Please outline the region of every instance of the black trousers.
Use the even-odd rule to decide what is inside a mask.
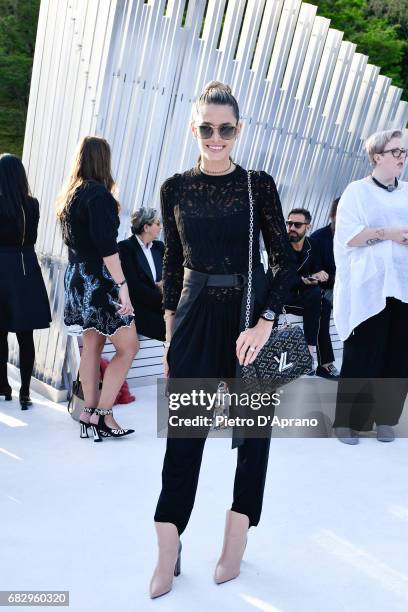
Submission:
[[[158,522],[170,522],[175,524],[180,534],[185,530],[193,508],[198,482],[203,452],[206,438],[194,438],[188,439],[168,438],[162,473],[162,489],[158,502],[154,518]],[[244,442],[237,450],[237,463],[234,484],[232,510],[249,516],[249,526],[256,526],[260,519],[269,453],[270,439],[246,438]]]
[[[307,344],[311,346],[316,346],[316,351],[319,365],[331,363],[335,360],[330,335],[330,327],[331,305],[330,301],[325,298],[319,287],[306,287],[298,295],[291,297],[290,304],[285,306],[286,311],[296,315],[303,316],[303,328]]]
[[[21,392],[24,396],[29,394],[30,381],[33,370],[35,358],[35,350],[33,338],[33,331],[16,332],[16,334],[19,345],[19,363],[21,379]],[[8,342],[7,340],[8,332],[4,331],[0,331],[0,388],[5,389],[9,387],[7,376],[8,348]]]
[[[334,427],[350,427],[357,431],[370,431],[374,423],[379,424],[396,425],[401,415],[408,390],[408,303],[389,297],[386,301],[386,307],[379,313],[362,322],[344,342],[343,359],[337,395],[336,415]]]
[[[224,275],[220,285],[212,284],[220,276],[186,271],[184,280],[182,297],[177,308],[176,320],[168,355],[170,371],[170,381],[198,379],[200,388],[206,388],[207,382],[224,380],[233,382],[237,375],[236,342],[240,331],[244,291],[240,282],[237,287],[225,284],[228,275]],[[195,499],[204,448],[208,429],[203,427],[201,431],[201,437],[189,438],[168,437],[162,472],[162,487],[154,517],[156,522],[170,522],[175,524],[180,535],[185,529],[191,514]],[[232,510],[248,516],[250,526],[256,526],[260,520],[269,454],[270,438],[244,438],[237,448],[237,461],[234,484]],[[254,272],[255,301],[254,308],[254,322],[263,307],[267,285],[263,269],[260,265]],[[211,508],[211,500],[207,500],[208,507]]]

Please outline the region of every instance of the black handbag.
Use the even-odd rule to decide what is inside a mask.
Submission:
[[[85,404],[81,382],[78,373],[78,378],[74,381],[72,385],[72,389],[71,393],[67,407],[68,412],[74,420],[79,421],[80,415],[84,408]]]
[[[72,388],[67,407],[68,412],[74,420],[79,421],[80,415],[83,411],[85,406],[85,403],[82,385],[79,374],[79,372],[77,378],[72,384]],[[102,379],[99,382],[99,391],[102,387]]]
[[[274,388],[289,383],[312,370],[313,366],[313,359],[302,330],[298,325],[290,325],[287,320],[285,311],[283,307],[284,324],[273,328],[269,338],[265,344],[260,350],[254,362],[246,366],[241,366],[241,375],[245,383],[252,386],[257,382],[267,384]],[[249,328],[252,299],[252,257],[254,206],[251,182],[251,172],[248,170],[248,187],[250,211],[249,244],[249,263],[245,318],[245,330]]]

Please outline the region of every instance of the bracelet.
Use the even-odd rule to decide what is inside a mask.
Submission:
[[[115,282],[115,286],[119,289],[124,285],[128,283],[127,282],[125,278],[123,281],[116,283]]]

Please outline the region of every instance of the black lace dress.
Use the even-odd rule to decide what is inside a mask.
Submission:
[[[161,202],[165,241],[163,272],[164,308],[176,311],[183,286],[183,267],[210,274],[248,274],[249,206],[247,171],[238,165],[229,175],[211,176],[202,173],[197,167],[168,179],[161,187]],[[236,369],[236,341],[240,332],[241,306],[243,289],[239,287],[204,287],[172,337],[168,358],[171,378],[234,378]],[[292,249],[288,240],[277,189],[271,176],[262,171],[252,173],[252,188],[254,199],[254,231],[253,268],[260,266],[259,234],[261,230],[269,261],[270,277],[266,292],[254,290],[256,298],[252,325],[256,323],[261,311],[267,307],[279,314],[286,301],[288,292],[297,275]],[[259,295],[264,295],[267,299],[260,300]]]

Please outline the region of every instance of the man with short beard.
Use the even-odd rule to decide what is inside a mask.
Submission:
[[[293,248],[296,259],[299,278],[298,283],[292,288],[290,303],[286,305],[287,312],[303,316],[303,329],[310,351],[313,355],[315,347],[318,361],[316,375],[330,379],[338,379],[339,373],[333,364],[334,357],[329,328],[330,328],[331,303],[324,297],[319,284],[327,282],[329,276],[326,271],[319,269],[317,252],[306,234],[310,229],[312,219],[309,211],[302,208],[296,208],[291,211],[286,222],[289,240]]]

